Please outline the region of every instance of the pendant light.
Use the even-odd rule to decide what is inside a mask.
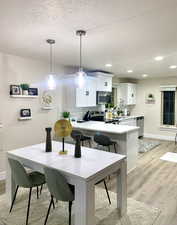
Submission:
[[[80,58],[79,71],[77,73],[77,83],[80,88],[84,88],[83,87],[85,83],[86,77],[87,76],[86,74],[83,70],[82,65],[82,36],[85,36],[86,35],[86,31],[82,30],[77,30],[76,33],[76,35],[80,37]]]
[[[54,77],[55,77],[54,73],[53,72],[53,50],[52,48],[55,43],[55,40],[51,39],[47,39],[46,41],[50,46],[50,72],[47,79],[47,85],[49,90],[53,90],[56,89],[56,82]]]

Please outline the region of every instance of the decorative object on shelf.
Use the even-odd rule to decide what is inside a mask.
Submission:
[[[22,83],[24,84],[20,84],[20,86],[22,90],[22,94],[24,95],[28,95],[29,85],[30,84]]]
[[[46,133],[46,152],[52,152],[52,147],[51,134],[52,128],[50,127],[46,128],[45,127]]]
[[[47,85],[49,90],[54,90],[56,89],[56,85],[55,76],[53,70],[53,52],[52,45],[53,45],[55,44],[55,40],[51,39],[47,39],[46,41],[50,46],[50,72],[47,78]]]
[[[10,95],[21,95],[21,90],[20,85],[10,85]]]
[[[82,30],[77,30],[76,33],[76,35],[80,37],[80,60],[79,71],[77,72],[76,83],[79,87],[79,88],[83,88],[84,84],[85,84],[85,80],[87,75],[86,74],[83,70],[82,63],[82,36],[85,36],[86,35],[86,31]]]
[[[28,94],[31,96],[38,96],[38,88],[29,88],[28,90]]]
[[[44,91],[42,95],[42,109],[47,109],[45,110],[53,109],[53,97],[51,91]]]
[[[20,112],[20,117],[24,118],[29,117],[31,117],[31,109],[21,109]]]
[[[155,98],[153,94],[151,93],[149,93],[146,98],[146,104],[154,104],[155,102]]]
[[[65,111],[65,112],[62,113],[64,119],[69,119],[70,117],[70,112]]]
[[[70,135],[72,131],[72,126],[70,122],[70,121],[63,119],[64,120],[59,120],[56,122],[54,127],[55,133],[57,137],[61,137],[62,139],[62,150],[58,153],[61,154],[67,154],[67,149],[66,151],[64,147],[64,143],[65,139],[64,138]]]
[[[81,158],[81,150],[80,137],[81,139],[80,135],[77,135],[76,137],[75,150],[75,156],[74,154],[75,158]]]

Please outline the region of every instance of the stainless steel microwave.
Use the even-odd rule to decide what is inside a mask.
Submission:
[[[97,104],[104,104],[111,103],[111,92],[105,92],[97,91]]]

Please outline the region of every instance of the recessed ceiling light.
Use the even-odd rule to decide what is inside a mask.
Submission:
[[[159,61],[163,60],[165,58],[162,56],[158,56],[154,58],[154,60]]]
[[[133,73],[133,70],[127,70],[128,73]]]
[[[177,65],[172,65],[168,67],[171,69],[176,69],[177,67]]]
[[[144,78],[149,76],[147,75],[149,74],[142,74],[142,78],[143,76]]]
[[[104,65],[106,66],[104,67],[112,67],[112,64],[108,63]]]

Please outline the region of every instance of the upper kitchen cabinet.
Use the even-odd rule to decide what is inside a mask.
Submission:
[[[120,90],[119,94],[120,96],[119,95],[120,99],[122,99],[123,100],[125,105],[135,105],[136,103],[136,84],[132,83],[120,83]]]
[[[76,88],[76,107],[92,107],[96,106],[96,98],[97,82],[97,78],[93,77],[91,77],[87,76],[86,80],[85,84],[86,83],[84,88]]]
[[[112,92],[112,78],[113,76],[109,74],[102,75],[104,74],[102,73],[98,73],[96,74],[97,78],[97,91],[110,92]]]

